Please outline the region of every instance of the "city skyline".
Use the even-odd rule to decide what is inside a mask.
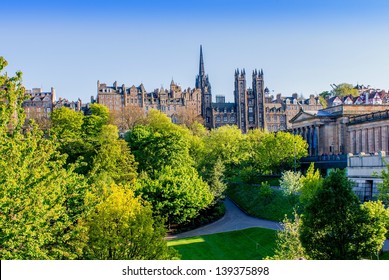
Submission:
[[[209,75],[213,96],[225,94],[227,101],[233,101],[234,70],[245,68],[248,74],[254,69],[263,69],[265,84],[273,94],[281,93],[286,96],[296,93],[307,96],[331,89],[330,84],[346,82],[354,84],[362,84],[389,90],[389,79],[386,69],[389,63],[386,47],[389,43],[388,23],[385,19],[389,6],[385,1],[308,1],[304,0],[256,1],[245,0],[237,2],[228,0],[204,1],[147,1],[84,1],[80,4],[76,1],[21,1],[2,4],[4,12],[0,21],[0,31],[4,39],[0,46],[0,54],[10,63],[6,71],[11,75],[18,70],[23,71],[25,88],[41,87],[47,92],[54,86],[58,96],[72,100],[80,98],[87,103],[97,92],[96,81],[111,84],[116,81],[127,86],[143,84],[148,92],[160,87],[168,88],[172,78],[184,88],[195,86],[195,78],[198,71],[199,47],[203,46],[205,72]]]

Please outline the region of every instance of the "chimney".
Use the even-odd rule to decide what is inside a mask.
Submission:
[[[54,87],[51,87],[51,99],[52,103],[54,103],[56,99],[56,93]]]

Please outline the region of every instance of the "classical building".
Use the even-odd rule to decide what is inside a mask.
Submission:
[[[301,110],[291,121],[291,127],[290,132],[300,135],[308,142],[309,148],[309,157],[302,159],[302,166],[307,165],[311,162],[315,162],[316,167],[321,169],[338,168],[345,168],[347,165],[347,154],[374,154],[382,151],[388,153],[389,145],[389,105],[373,105],[369,104],[357,105],[353,105],[342,105],[331,107],[317,111],[308,112]]]

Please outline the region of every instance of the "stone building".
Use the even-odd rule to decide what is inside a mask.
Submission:
[[[367,154],[361,153],[357,155],[350,153],[347,157],[347,175],[350,180],[354,182],[353,190],[357,195],[361,201],[367,201],[376,199],[378,192],[377,186],[383,181],[381,176],[381,172],[387,170],[386,163],[389,162],[389,158],[384,150],[373,154]]]
[[[26,115],[26,120],[33,119],[39,124],[49,119],[52,111],[58,108],[63,107],[67,107],[75,111],[82,111],[82,103],[80,99],[76,101],[70,101],[66,99],[60,98],[56,101],[56,91],[52,86],[50,92],[43,92],[41,88],[34,88],[31,90],[26,90],[25,93],[28,97],[22,104]]]
[[[41,88],[34,88],[31,90],[26,90],[25,93],[29,97],[21,104],[25,111],[27,120],[31,118],[37,120],[47,118],[49,118],[50,113],[53,111],[53,105],[56,99],[56,94],[55,90],[52,86],[50,92],[43,92]]]
[[[298,98],[297,93],[290,97],[282,97],[280,93],[276,99],[269,94],[269,90],[264,87],[264,75],[263,70],[254,70],[252,74],[251,87],[247,87],[246,71],[237,69],[234,76],[234,102],[225,102],[225,97],[221,95],[216,95],[216,102],[213,102],[211,85],[209,77],[205,72],[204,61],[202,46],[200,46],[199,72],[196,78],[195,89],[187,89],[183,91],[180,86],[172,81],[169,90],[161,88],[147,93],[142,83],[139,87],[133,86],[128,89],[125,85],[119,86],[116,81],[111,87],[98,81],[97,86],[97,102],[106,106],[115,114],[115,112],[124,115],[126,110],[134,111],[138,114],[144,114],[152,108],[165,113],[175,122],[182,122],[183,116],[201,117],[204,124],[208,129],[216,128],[225,125],[237,125],[245,133],[250,130],[258,128],[273,131],[285,130],[289,129],[289,120],[295,116],[301,108],[308,111],[322,109],[318,98],[311,95],[309,99]]]
[[[299,134],[308,142],[309,148],[309,155],[314,156],[338,154],[357,153],[361,152],[374,153],[382,150],[387,151],[388,147],[388,132],[387,127],[389,119],[385,119],[386,113],[389,106],[385,105],[342,105],[331,107],[317,111],[307,111],[301,110],[291,121],[291,126],[290,131],[294,134]],[[368,113],[367,115],[361,115],[361,112]]]
[[[126,87],[124,84],[119,87],[116,81],[111,87],[104,83],[97,82],[97,103],[105,105],[113,113],[117,112],[122,113],[127,109],[136,112],[144,114],[153,109],[159,110],[167,115],[175,122],[179,122],[180,115],[185,114],[190,114],[196,117],[197,116],[201,115],[202,104],[201,93],[200,89],[189,89],[182,90],[182,88],[172,80],[170,86],[169,90],[163,88],[157,89],[151,92],[146,91],[143,84],[137,87],[136,86]]]

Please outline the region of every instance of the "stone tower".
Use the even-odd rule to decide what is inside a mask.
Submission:
[[[245,70],[239,71],[239,69],[238,68],[235,72],[235,87],[234,94],[236,110],[237,118],[237,126],[241,129],[243,133],[246,133],[248,129],[248,125],[247,104],[247,100],[246,79]]]
[[[199,69],[199,73],[196,78],[196,88],[200,89],[201,91],[201,103],[202,101],[201,110],[201,115],[204,119],[206,128],[211,128],[212,126],[212,101],[211,86],[209,80],[208,75],[205,75],[203,55],[202,49],[202,45],[200,45],[200,56]]]
[[[256,128],[264,129],[267,128],[266,125],[266,120],[265,103],[264,82],[264,78],[263,71],[262,69],[259,71],[255,70],[254,72],[253,70],[252,83],[252,87],[253,93],[255,100],[255,107],[256,107],[254,111],[256,115],[256,120],[257,124]]]

